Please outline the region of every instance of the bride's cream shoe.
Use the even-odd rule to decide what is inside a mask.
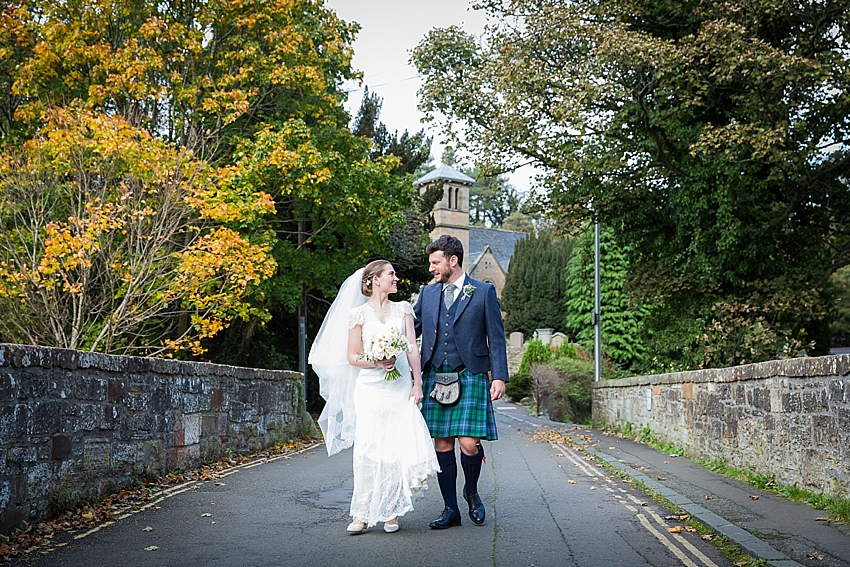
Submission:
[[[367,527],[366,523],[356,519],[348,525],[346,530],[348,534],[353,535],[359,534],[363,532]]]
[[[398,521],[397,519],[395,523],[389,523],[385,522],[383,526],[383,530],[387,533],[393,533],[399,530],[399,526]]]

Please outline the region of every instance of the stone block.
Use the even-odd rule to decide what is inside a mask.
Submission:
[[[184,427],[184,440],[186,445],[194,445],[199,442],[201,434],[201,414],[194,413],[196,414],[190,414],[184,415],[183,421]]]
[[[833,447],[838,448],[841,438],[841,432],[837,416],[827,415],[814,415],[811,417],[812,429],[812,442],[815,447]]]
[[[825,393],[821,390],[809,390],[802,393],[801,398],[802,412],[809,413],[819,412],[827,410],[827,406]]]
[[[136,412],[149,412],[151,404],[151,395],[149,392],[141,391],[131,391],[124,397],[124,402],[128,410]]]
[[[18,398],[18,384],[17,382],[11,373],[6,372],[1,374],[0,375],[0,403],[12,402]]]
[[[77,374],[74,384],[74,397],[80,400],[101,402],[108,400],[109,394],[109,381],[102,373],[94,373],[90,374]]]
[[[109,430],[118,429],[123,419],[126,415],[126,410],[121,406],[114,404],[99,406],[100,412],[99,429],[104,430]]]
[[[66,459],[71,456],[71,449],[75,446],[68,435],[54,435],[50,454],[50,458],[60,460]]]
[[[49,369],[42,368],[37,367],[26,367],[18,369],[15,373],[15,379],[17,383],[17,393],[18,399],[35,400],[42,400],[48,396],[48,385],[53,372]]]
[[[223,405],[224,400],[224,396],[222,388],[217,388],[213,390],[211,397],[211,408],[209,409],[216,410],[221,409]]]
[[[8,446],[17,441],[22,441],[27,434],[27,424],[29,416],[29,407],[25,404],[15,404],[13,405],[0,405],[0,444]]]
[[[169,448],[165,452],[165,459],[166,469],[171,470],[179,468],[185,468],[187,463],[187,448],[184,446]]]
[[[156,429],[156,423],[155,416],[149,413],[133,413],[130,417],[134,431],[133,437],[136,439],[148,438],[150,433]]]
[[[84,440],[82,468],[87,471],[104,471],[109,469],[111,461],[111,449],[109,440],[102,438],[92,438]]]
[[[846,379],[834,379],[829,381],[828,392],[828,399],[831,403],[838,404],[850,404],[850,380]],[[2,386],[0,386],[0,392],[2,392]]]
[[[52,359],[54,367],[69,370],[73,370],[77,368],[77,351],[69,349],[64,349],[56,348],[51,350],[53,350]]]
[[[218,436],[218,417],[214,415],[203,415],[201,422],[201,431],[203,437],[212,436]]]
[[[48,401],[37,401],[29,404],[29,413],[27,423],[27,435],[51,435],[60,432],[62,401],[46,400]]]
[[[150,411],[156,414],[164,414],[170,407],[169,403],[170,399],[168,391],[166,386],[162,385],[154,388],[150,396]]]

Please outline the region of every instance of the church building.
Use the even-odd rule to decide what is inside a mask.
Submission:
[[[472,278],[494,284],[499,298],[505,283],[505,276],[508,271],[515,244],[527,235],[523,233],[473,226],[469,225],[469,188],[476,180],[443,163],[440,167],[423,176],[415,182],[421,193],[436,184],[441,184],[443,189],[443,198],[435,204],[433,212],[435,227],[430,236],[432,241],[444,234],[455,236],[462,242],[464,249],[464,257],[463,268]]]

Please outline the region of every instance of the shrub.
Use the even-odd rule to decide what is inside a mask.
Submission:
[[[555,360],[564,358],[569,359],[577,359],[579,358],[577,349],[578,345],[573,344],[568,341],[564,341],[552,351],[552,360]]]
[[[532,389],[536,389],[538,411],[545,412],[552,420],[575,423],[589,423],[591,418],[592,400],[591,396],[593,377],[593,364],[587,361],[565,358],[559,358],[544,364],[533,366],[531,370],[532,382]]]

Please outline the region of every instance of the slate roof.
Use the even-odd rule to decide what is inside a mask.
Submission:
[[[458,182],[471,185],[476,181],[474,179],[460,172],[448,165],[442,164],[441,166],[418,179],[413,183],[417,186],[439,179]]]
[[[502,268],[506,273],[509,269],[509,265],[516,243],[526,237],[525,233],[471,226],[469,230],[469,237],[468,266],[475,266],[488,244]]]

